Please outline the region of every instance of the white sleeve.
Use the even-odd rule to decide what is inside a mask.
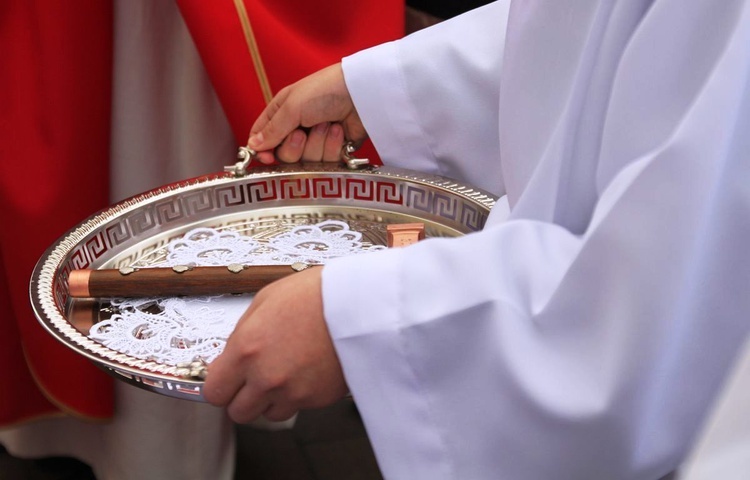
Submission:
[[[721,34],[728,38],[717,49],[698,53],[712,60],[705,82],[660,142],[616,172],[602,190],[586,232],[578,235],[550,222],[516,219],[458,239],[430,239],[412,247],[335,260],[323,269],[324,308],[329,330],[386,478],[495,479],[659,478],[680,463],[739,349],[748,335],[750,304],[750,226],[750,169],[750,56],[750,2],[736,1],[721,13],[736,13]],[[633,141],[610,117],[602,151],[619,142]],[[614,112],[626,99],[621,90],[607,100]],[[654,18],[663,19],[664,5],[676,6],[679,2],[656,2]],[[630,87],[644,89],[637,76],[620,80]],[[643,42],[637,48],[653,48]]]
[[[690,143],[691,130],[665,153],[641,160],[616,178],[600,202],[592,228],[582,238],[552,224],[517,219],[456,240],[432,239],[412,247],[333,261],[323,271],[324,313],[350,388],[356,400],[386,478],[511,478],[516,479],[655,478],[680,464],[747,331],[750,260],[746,254],[749,189],[726,184],[747,177],[746,160],[750,146],[714,169],[680,167],[679,162],[706,162],[716,152],[700,151],[703,159],[674,155]],[[750,114],[744,113],[744,128],[750,127]]]
[[[342,64],[347,85],[366,128],[383,161],[388,164],[462,180],[499,195],[504,194],[499,167],[497,103],[506,24],[510,2],[506,0],[490,4],[397,41],[378,46],[343,59]]]

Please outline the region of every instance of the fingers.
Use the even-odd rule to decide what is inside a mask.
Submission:
[[[336,64],[319,71],[294,84],[281,90],[272,100],[252,126],[247,145],[254,150],[262,153],[259,157],[262,163],[271,163],[272,157],[267,152],[279,147],[281,152],[278,156],[283,161],[287,162],[302,158],[312,160],[331,160],[339,158],[333,152],[335,144],[339,142],[336,136],[331,138],[331,144],[327,146],[328,138],[324,134],[322,125],[319,132],[311,131],[310,138],[311,142],[307,152],[304,147],[301,153],[293,132],[301,127],[312,127],[330,122],[344,123],[345,131],[352,134],[349,138],[355,141],[361,141],[367,136],[347,89],[340,64]]]
[[[330,124],[326,122],[314,126],[306,135],[303,130],[297,129],[290,134],[275,151],[275,157],[280,161],[286,163],[293,163],[301,160],[313,162],[336,162],[341,160],[341,152],[344,142],[344,131],[341,125],[337,123]],[[273,162],[273,154],[269,152],[260,152],[258,157],[262,163],[269,164]]]
[[[243,372],[239,372],[232,368],[236,361],[230,349],[225,349],[224,353],[221,355],[208,366],[208,374],[203,389],[204,398],[210,403],[217,406],[225,406],[229,404],[238,392],[243,387],[245,382]]]
[[[252,127],[248,142],[248,146],[257,151],[270,150],[278,145],[296,128],[300,125],[299,118],[299,111],[288,104],[288,100],[292,89],[288,87],[281,90],[270,102],[258,118]]]
[[[275,155],[273,151],[259,151],[261,152],[257,152],[257,158],[262,164],[269,165],[273,164],[275,161]]]
[[[337,162],[341,160],[341,152],[344,142],[344,131],[342,127],[339,123],[321,123],[312,128],[308,135],[306,145],[302,156],[302,160],[320,162],[321,160],[325,162]]]
[[[297,409],[290,406],[286,406],[274,404],[271,404],[263,413],[264,417],[269,420],[278,422],[287,420],[294,416],[298,411]]]
[[[276,150],[276,155],[279,160],[285,163],[289,163],[298,162],[302,156],[306,146],[307,137],[302,130],[296,129],[290,133],[282,143]]]
[[[230,335],[222,353],[208,365],[207,375],[203,390],[203,397],[210,403],[217,406],[227,406],[237,394],[245,385],[245,373],[235,367],[243,362],[243,358],[253,356],[258,347],[237,337],[241,332],[236,335]],[[238,327],[245,324],[247,318],[256,308],[252,303],[238,323]]]
[[[269,410],[273,418],[283,417],[288,411],[293,413],[298,410],[291,406],[272,406],[271,402],[273,398],[286,382],[286,376],[274,375],[273,371],[258,371],[254,369],[244,372],[243,366],[247,369],[247,363],[241,360],[256,357],[257,353],[251,348],[243,348],[231,338],[222,354],[210,364],[203,390],[204,398],[210,403],[217,406],[226,406],[228,414],[232,420],[238,423],[246,423],[254,420]],[[244,341],[240,338],[241,344],[245,345],[250,342]]]
[[[278,395],[269,394],[263,395],[258,395],[258,391],[245,385],[232,400],[227,409],[227,413],[232,420],[237,423],[248,423],[262,416],[271,421],[282,421],[287,420],[295,415],[300,409],[296,406],[289,402],[284,402],[282,398],[276,398],[280,403],[274,403],[273,397],[278,397]]]
[[[263,414],[272,420],[282,420],[290,417],[301,408],[316,408],[331,404],[345,394],[347,389],[342,369],[324,318],[322,302],[321,269],[311,269],[282,279],[266,287],[255,296],[250,307],[240,320],[228,341],[223,353],[209,365],[203,392],[206,400],[217,406],[226,406],[230,417],[237,422],[246,422]],[[291,298],[287,292],[296,292]]]
[[[237,423],[248,423],[260,417],[272,405],[260,393],[257,389],[252,388],[246,384],[234,397],[227,408],[227,413],[232,420]]]
[[[328,130],[324,143],[322,156],[322,160],[326,162],[337,162],[341,160],[341,151],[344,144],[344,131],[341,125],[337,123],[333,123]]]
[[[307,161],[320,161],[322,158],[326,140],[330,126],[329,122],[325,122],[315,125],[309,132],[302,157],[302,160]]]

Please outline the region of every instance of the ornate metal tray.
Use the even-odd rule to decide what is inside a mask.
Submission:
[[[92,216],[65,234],[44,253],[34,270],[30,285],[30,297],[37,318],[54,337],[78,353],[85,356],[116,378],[160,394],[202,402],[202,380],[184,376],[184,370],[172,365],[132,357],[111,349],[87,336],[90,325],[107,312],[92,300],[73,300],[68,293],[67,275],[74,269],[119,268],[132,265],[147,266],[159,258],[168,242],[197,227],[228,227],[245,235],[259,237],[276,235],[298,225],[333,219],[346,221],[352,229],[362,233],[363,239],[375,245],[386,245],[386,224],[424,222],[426,237],[461,235],[481,229],[496,199],[487,193],[449,179],[388,167],[374,167],[353,171],[341,165],[300,164],[259,168],[242,177],[226,173],[213,174],[162,187],[119,203]]]

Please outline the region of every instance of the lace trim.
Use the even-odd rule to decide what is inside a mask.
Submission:
[[[113,313],[110,318],[97,323],[90,329],[89,337],[116,351],[137,358],[176,366],[198,360],[209,363],[221,353],[231,332],[252,301],[252,295],[222,295],[213,297],[129,298],[110,299]],[[268,239],[256,239],[231,231],[202,228],[195,229],[167,245],[166,261],[150,265],[154,267],[181,265],[218,266],[235,263],[260,265],[304,263],[321,264],[332,258],[384,249],[387,247],[362,244],[362,233],[350,229],[346,221],[328,220],[314,225],[296,226],[289,231]]]

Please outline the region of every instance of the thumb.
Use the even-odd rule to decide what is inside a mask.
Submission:
[[[269,103],[251,128],[251,132],[248,141],[248,146],[254,150],[259,151],[271,150],[276,147],[294,130],[299,126],[299,111],[295,112],[288,101],[289,93],[289,89],[284,89]]]

